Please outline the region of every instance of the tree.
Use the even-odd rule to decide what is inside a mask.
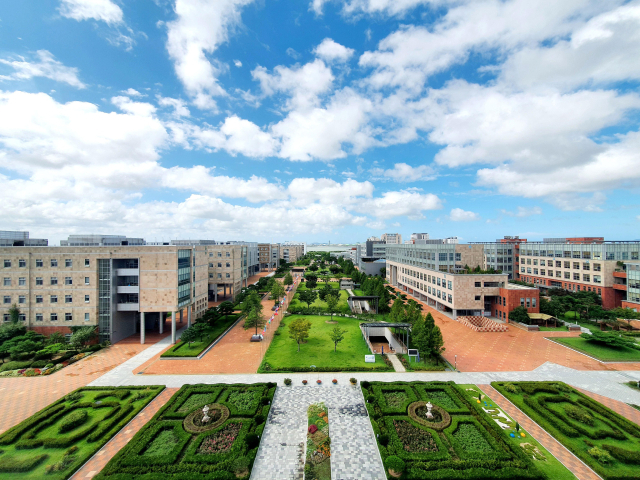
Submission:
[[[58,332],[54,332],[48,336],[45,341],[46,345],[53,345],[62,343],[63,344],[67,342],[65,336]]]
[[[10,356],[10,345],[6,344],[2,344],[1,346],[0,344],[0,358],[2,358],[2,363],[4,363],[5,359]]]
[[[580,335],[580,337],[592,342],[601,343],[605,344],[608,346],[616,348],[620,348],[624,347],[635,348],[636,343],[632,338],[628,338],[618,334],[607,332],[602,332],[596,331],[591,334],[584,333]]]
[[[13,304],[10,308],[8,313],[9,313],[11,323],[16,324],[19,322],[20,313],[21,313],[19,309],[16,304]]]
[[[200,338],[201,342],[206,332],[208,329],[208,327],[206,323],[196,323],[191,327],[194,331],[196,336]]]
[[[84,326],[80,327],[71,327],[73,333],[69,341],[74,349],[79,350],[87,343],[96,337],[97,335],[95,326]]]
[[[341,329],[339,325],[336,325],[333,329],[329,334],[330,338],[334,344],[334,354],[337,350],[337,344],[343,340],[344,338],[344,334],[348,331],[345,329],[346,330]]]
[[[436,325],[434,325],[431,331],[430,338],[430,353],[432,357],[438,359],[445,350],[443,337],[440,328]]]
[[[180,338],[182,342],[187,342],[189,347],[190,347],[192,342],[195,341],[198,335],[198,332],[195,325],[183,331]]]
[[[247,313],[245,320],[244,327],[245,331],[246,330],[252,327],[255,327],[255,332],[257,336],[258,333],[258,327],[263,328],[267,320],[263,316],[261,311],[255,306]]]
[[[405,321],[414,325],[416,321],[422,317],[421,312],[418,306],[417,302],[413,301],[414,300],[409,300],[408,304],[405,309]]]
[[[510,322],[517,322],[525,324],[530,324],[530,319],[528,314],[526,308],[522,306],[515,307],[510,313],[509,311],[508,317]]]
[[[19,355],[19,354],[33,352],[38,350],[40,346],[38,343],[31,340],[23,340],[9,347],[9,351],[12,356]]]
[[[396,298],[391,309],[390,316],[389,314],[390,320],[394,323],[403,323],[405,316],[405,307],[404,303],[400,298]]]
[[[274,281],[271,287],[271,298],[274,299],[276,304],[278,304],[280,300],[280,298],[284,296],[285,295],[285,291],[284,287],[282,283],[278,281]]]
[[[319,267],[314,263],[308,267],[308,271],[309,270],[313,272],[314,272],[318,271]]]
[[[412,327],[411,337],[413,345],[418,348],[422,355],[423,361],[426,361],[426,357],[430,355],[430,331],[426,327],[424,319],[420,318]]]
[[[338,303],[338,299],[336,296],[332,295],[327,295],[325,298],[325,302],[327,303],[327,307],[331,315],[331,322],[332,320],[333,314],[336,312]]]
[[[288,286],[289,286],[293,285],[294,281],[292,276],[290,272],[286,272],[288,273],[285,275],[283,283]]]
[[[318,295],[316,291],[314,290],[303,290],[298,293],[299,300],[305,303],[307,303],[308,307],[316,300]]]
[[[334,273],[334,275],[341,270],[341,267],[338,265],[331,265],[329,268],[329,269],[333,275]]]
[[[217,308],[217,310],[221,316],[227,316],[233,313],[235,309],[234,305],[232,302],[228,301],[223,301]]]
[[[311,327],[311,322],[302,318],[299,318],[291,322],[288,327],[289,329],[290,338],[294,340],[298,345],[298,353],[300,350],[300,344],[306,340],[309,336],[309,332]]]
[[[319,296],[321,300],[326,301],[326,297],[332,295],[336,292],[338,292],[338,291],[327,284],[325,284],[323,288],[319,290]]]
[[[305,275],[306,281],[306,287],[309,289],[314,289],[317,285],[317,279],[318,279],[317,275],[313,274],[308,274],[310,275]]]
[[[254,308],[257,308],[261,314],[262,310],[262,306],[261,299],[258,293],[253,290],[245,299],[242,305],[242,313],[246,315]]]

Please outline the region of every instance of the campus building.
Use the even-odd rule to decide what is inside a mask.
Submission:
[[[229,242],[206,246],[206,254],[208,261],[208,283],[209,299],[217,302],[221,287],[223,299],[229,295],[234,299],[236,295],[244,287],[248,286],[249,270],[249,253],[250,247],[246,244],[233,244]]]
[[[506,273],[494,274],[469,274],[463,273],[465,265],[473,268],[484,265],[484,244],[440,244],[420,244],[387,246],[386,270],[387,280],[393,285],[440,311],[450,314],[454,319],[460,316],[492,316],[508,323],[508,313],[518,306],[524,306],[531,313],[539,313],[539,289],[510,284]]]
[[[398,233],[386,233],[381,236],[381,240],[386,244],[388,245],[395,244],[402,244],[402,235]]]
[[[275,270],[279,267],[281,255],[280,248],[280,244],[262,243],[258,243],[258,259],[260,267],[260,271],[271,271]]]
[[[182,317],[182,310],[187,309],[187,321],[200,317],[207,307],[207,258],[204,246],[160,246],[128,245],[119,246],[1,247],[0,254],[2,265],[1,303],[0,308],[4,321],[9,321],[9,310],[14,303],[20,308],[22,322],[28,327],[41,333],[49,334],[55,331],[70,335],[70,326],[97,325],[100,340],[115,342],[139,332],[143,343],[146,330],[157,328],[162,332],[165,316],[172,314],[172,339],[175,343],[176,317]]]
[[[471,242],[471,244],[480,244],[484,246],[484,269],[490,269],[499,270],[503,273],[507,273],[509,280],[514,280],[518,279],[519,266],[520,244],[527,241],[526,239],[520,239],[519,236],[506,236],[502,239],[498,239],[494,242]]]
[[[623,298],[620,305],[624,308],[630,308],[637,312],[640,312],[640,262],[625,262],[623,266],[618,268],[613,272],[614,280],[614,289],[622,292]]]
[[[35,239],[29,238],[29,231],[0,231],[0,247],[27,246],[48,246],[48,239]]]
[[[306,254],[306,243],[285,242],[280,246],[282,253],[282,258],[285,262],[290,263],[294,263]]]
[[[125,236],[117,235],[107,235],[92,234],[88,235],[70,235],[67,240],[60,240],[60,246],[72,247],[81,246],[139,246],[147,244],[143,238],[129,238]]]

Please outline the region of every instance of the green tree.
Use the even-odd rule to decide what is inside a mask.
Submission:
[[[414,323],[422,317],[421,312],[416,301],[410,300],[407,305],[405,309],[405,320],[407,323],[416,324]]]
[[[45,341],[46,345],[64,344],[67,343],[66,337],[62,334],[59,332],[54,332],[48,336]]]
[[[16,304],[13,304],[10,308],[8,312],[9,314],[11,323],[16,324],[19,322],[19,317],[21,313],[19,309]]]
[[[300,344],[308,338],[311,327],[311,322],[302,318],[299,318],[288,324],[290,338],[294,340],[298,345],[298,353],[300,350]]]
[[[420,318],[412,327],[411,337],[413,345],[418,349],[421,354],[423,361],[426,361],[427,356],[430,356],[430,331],[426,327],[424,319]]]
[[[196,323],[191,327],[194,331],[196,336],[200,338],[200,341],[202,341],[204,336],[206,333],[208,329],[208,327],[206,323]]]
[[[631,338],[625,337],[619,334],[608,332],[602,332],[596,331],[591,334],[584,333],[579,336],[591,342],[601,343],[611,347],[618,348],[626,347],[635,348],[636,342]]]
[[[318,271],[319,267],[314,263],[308,267],[308,271],[309,270],[313,272],[314,272]]]
[[[391,322],[396,323],[403,323],[405,318],[405,307],[404,303],[400,298],[396,298],[394,302],[389,315]]]
[[[184,342],[188,343],[189,348],[190,347],[192,342],[194,342],[198,336],[198,334],[197,330],[194,325],[193,327],[188,328],[182,332],[181,336],[180,338],[182,342]]]
[[[285,275],[283,283],[288,286],[289,286],[293,285],[294,281],[292,276],[290,272],[286,272],[288,273]]]
[[[271,287],[271,298],[275,300],[275,304],[279,303],[281,297],[284,297],[285,293],[285,291],[284,287],[282,283],[278,281],[274,281]]]
[[[433,358],[438,359],[445,350],[443,337],[440,328],[436,325],[434,325],[431,331],[430,338],[430,353]]]
[[[242,305],[242,313],[246,315],[253,309],[257,308],[261,314],[262,310],[261,296],[257,292],[253,291],[245,298],[245,300]]]
[[[515,307],[510,313],[509,311],[508,317],[510,322],[517,322],[525,324],[530,324],[530,319],[528,314],[526,308],[522,306]]]
[[[224,301],[217,307],[217,311],[219,312],[221,316],[226,316],[231,314],[234,312],[235,308],[233,303],[229,301]]]
[[[96,330],[96,326],[84,326],[80,327],[71,327],[73,333],[69,341],[74,349],[79,350],[86,344],[97,336]]]
[[[4,363],[5,359],[10,356],[10,345],[5,343],[0,345],[0,358],[2,358],[2,363]]]
[[[331,315],[331,322],[332,320],[333,314],[336,312],[338,303],[338,299],[336,296],[332,295],[327,295],[325,298],[325,302],[327,303],[327,307]]]
[[[246,330],[250,328],[255,327],[255,333],[258,334],[258,328],[264,327],[266,320],[262,314],[261,309],[260,311],[255,305],[247,314],[245,319],[244,328]]]
[[[334,354],[337,350],[337,344],[343,340],[344,338],[344,334],[348,331],[345,329],[341,329],[339,325],[336,325],[333,329],[329,334],[330,339],[331,339],[334,344]]]
[[[12,356],[18,355],[19,354],[33,352],[37,351],[41,347],[38,343],[31,340],[23,340],[19,342],[10,347],[9,351]]]
[[[314,290],[307,290],[309,289],[298,292],[298,296],[299,300],[305,303],[307,303],[308,307],[317,299],[318,295],[316,291]]]

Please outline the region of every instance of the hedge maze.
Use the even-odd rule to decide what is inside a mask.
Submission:
[[[226,479],[249,478],[259,442],[275,391],[275,383],[246,385],[184,385],[171,399],[110,462],[95,479],[106,480],[123,480],[132,478],[149,479]],[[203,421],[205,404],[208,408],[209,421]]]
[[[495,382],[491,384],[507,398],[589,466],[605,480],[619,480],[640,479],[640,426],[630,421],[580,392],[561,382]]]
[[[389,479],[399,477],[416,480],[429,479],[541,479],[547,477],[534,464],[529,455],[517,445],[509,441],[505,433],[479,406],[471,402],[468,395],[452,382],[406,382],[388,383],[363,381],[361,385],[380,452]],[[432,403],[432,419],[426,419],[426,402]]]
[[[0,435],[0,479],[67,479],[108,441],[158,394],[163,390],[164,386],[150,387],[83,387],[69,394]]]

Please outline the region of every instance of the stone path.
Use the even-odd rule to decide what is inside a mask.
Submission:
[[[563,464],[580,480],[602,480],[596,473],[550,435],[490,385],[480,385],[478,387],[512,418],[523,426],[526,431],[527,431],[555,457]]]
[[[396,372],[402,372],[400,373],[407,372],[405,368],[397,357],[396,355],[390,355],[391,354],[387,355],[387,357],[391,362]]]
[[[331,445],[331,471],[333,480],[385,480],[386,478],[360,388],[347,385],[334,385],[329,383],[321,386],[295,386],[278,388],[275,397],[252,472],[251,480],[302,480],[306,452],[307,414],[308,405],[323,401],[328,408]]]
[[[136,434],[167,402],[178,389],[168,388],[164,390],[153,400],[119,432],[108,442],[73,475],[69,480],[79,480],[92,478],[100,472],[108,463]]]

